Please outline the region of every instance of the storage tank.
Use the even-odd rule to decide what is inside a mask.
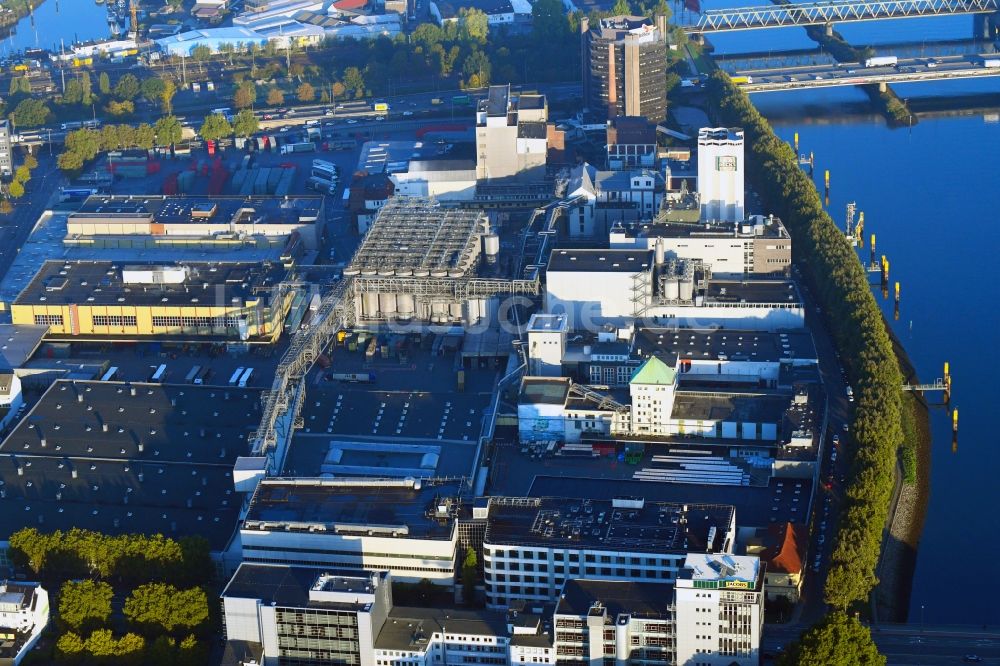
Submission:
[[[412,270],[413,277],[428,277],[430,273],[427,269],[420,268]]]
[[[392,293],[382,293],[378,295],[379,305],[379,309],[382,315],[387,319],[395,316],[396,310],[396,294]]]
[[[445,321],[447,318],[447,313],[448,309],[446,304],[442,303],[431,303],[431,322],[438,323]]]
[[[663,238],[657,238],[655,246],[655,264],[658,266],[662,266],[665,262],[665,244]]]
[[[413,273],[412,269],[408,268],[396,268],[395,271],[395,275],[401,277],[410,277]]]
[[[427,303],[421,302],[416,304],[416,319],[423,321],[429,321],[431,317],[431,311],[430,307]]]
[[[447,277],[448,273],[446,269],[435,269],[430,271],[430,277],[440,278]]]
[[[667,300],[677,300],[679,297],[679,283],[677,278],[669,277],[663,281],[664,291],[663,297]]]
[[[448,271],[448,276],[454,278],[459,278],[464,275],[464,271],[459,268],[453,268]]]
[[[461,303],[452,303],[448,305],[449,313],[449,319],[455,321],[460,321],[462,318],[463,308]]]
[[[343,276],[356,276],[361,272],[355,267],[348,267],[343,270]]]
[[[686,276],[680,280],[679,287],[679,295],[681,300],[689,301],[693,298],[694,290],[694,284],[693,277]]]
[[[378,294],[373,292],[371,293],[363,293],[362,298],[362,303],[363,315],[367,318],[375,318],[378,313]]]
[[[470,299],[463,304],[463,322],[466,327],[471,327],[475,325],[480,321],[482,312],[482,301],[478,299]]]
[[[396,304],[399,318],[404,319],[411,319],[413,316],[415,311],[414,300],[414,295],[401,293],[397,295]]]
[[[489,234],[484,237],[484,254],[485,252],[487,262],[491,264],[496,263],[500,249],[500,241],[498,236],[494,234]]]

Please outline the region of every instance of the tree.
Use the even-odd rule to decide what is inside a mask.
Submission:
[[[147,123],[143,123],[135,128],[133,143],[137,148],[148,150],[152,148],[155,144],[155,131],[153,127]]]
[[[32,170],[38,167],[38,162],[36,157],[32,153],[28,153],[25,157],[23,163],[28,169]]]
[[[60,154],[57,159],[57,166],[63,171],[69,173],[79,172],[83,167],[85,162],[81,153],[67,151]]]
[[[182,663],[186,665],[195,666],[206,664],[208,659],[208,651],[204,645],[192,634],[184,638],[179,644],[178,657],[178,663]]]
[[[250,107],[255,103],[257,98],[256,87],[252,81],[244,80],[237,88],[233,97],[233,102],[236,107],[241,109]]]
[[[79,635],[73,632],[66,632],[59,637],[56,644],[56,654],[60,662],[65,663],[78,663],[82,660],[85,650],[85,643],[83,638]]]
[[[51,113],[48,107],[40,100],[28,98],[21,101],[15,108],[10,117],[12,122],[16,127],[23,128],[27,128],[40,126],[46,123]]]
[[[82,156],[82,161],[86,161],[94,158],[101,149],[101,133],[97,131],[85,128],[68,133],[65,138],[64,145],[66,151],[76,153]]]
[[[82,103],[83,97],[83,91],[81,81],[77,78],[69,80],[63,93],[61,100],[61,104],[68,105],[74,105]]]
[[[183,129],[178,119],[174,116],[168,115],[157,120],[154,126],[154,132],[158,145],[167,146],[178,143],[182,139]]]
[[[26,165],[22,164],[15,169],[13,180],[25,184],[30,181],[31,175],[30,169]]]
[[[116,116],[131,115],[134,111],[134,103],[128,100],[120,101],[111,100],[108,104],[106,108],[109,114]]]
[[[484,43],[486,42],[489,32],[488,18],[484,12],[476,8],[463,9],[460,12],[462,26],[469,38]]]
[[[544,44],[551,41],[557,43],[562,40],[569,31],[566,13],[561,0],[536,0],[532,7],[532,32],[536,42]]]
[[[131,101],[140,93],[140,85],[138,80],[132,73],[125,73],[118,81],[114,89],[114,93],[117,98],[123,101]]]
[[[179,590],[172,585],[161,583],[150,583],[136,588],[125,601],[124,614],[129,621],[139,627],[162,630],[171,633],[177,630],[194,631],[209,620],[209,612],[207,597],[201,588],[193,588],[186,590]]]
[[[259,122],[255,114],[248,109],[244,109],[235,116],[232,125],[233,131],[237,137],[248,137],[259,131]]]
[[[103,626],[111,616],[113,591],[109,584],[92,580],[85,579],[81,581],[69,581],[63,584],[59,597],[59,620],[66,626],[75,631],[80,633]]]
[[[312,102],[315,98],[315,90],[313,86],[307,82],[303,82],[297,87],[296,92],[298,100],[302,102]]]
[[[288,74],[289,78],[293,78],[297,79],[301,81],[305,71],[304,64],[297,62],[292,62],[288,69]]]
[[[9,95],[13,95],[17,94],[20,90],[20,83],[21,79],[18,77],[12,77],[9,84]]]
[[[273,87],[269,89],[266,100],[266,103],[271,106],[280,106],[284,104],[284,94],[280,88],[276,87]]]
[[[25,195],[25,189],[23,184],[15,180],[9,185],[8,192],[9,196],[14,199],[18,199]]]
[[[805,632],[798,641],[794,642],[779,661],[779,666],[793,666],[813,664],[828,666],[883,666],[887,661],[879,652],[871,637],[870,630],[856,619],[840,611],[835,611]]]
[[[463,599],[466,605],[471,605],[475,599],[475,589],[478,577],[478,564],[476,552],[470,547],[467,551],[462,568]]]
[[[163,112],[167,114],[172,114],[172,100],[176,92],[176,84],[170,79],[165,79],[162,93],[161,94],[161,107]]]
[[[2,198],[0,201],[0,214],[4,215],[8,215],[13,212],[13,206],[10,201],[10,200],[6,198]]]
[[[212,51],[208,46],[202,45],[197,45],[191,51],[191,57],[197,62],[202,62],[207,61],[211,57]]]
[[[102,95],[108,95],[111,91],[110,80],[109,76],[107,72],[101,72],[99,79],[99,90]]]
[[[165,85],[164,80],[158,77],[150,77],[143,80],[140,86],[141,95],[147,100],[152,103],[156,103],[161,99]]]
[[[341,98],[345,95],[346,91],[344,84],[338,81],[333,83],[331,87],[332,94],[335,102],[336,98]]]
[[[468,87],[473,88],[483,87],[489,85],[491,70],[491,64],[489,58],[483,51],[475,50],[466,58],[463,67],[463,72],[468,78]]]
[[[81,96],[81,103],[85,105],[92,104],[94,96],[92,92],[92,83],[89,71],[84,71],[80,73]]]
[[[343,84],[347,90],[352,91],[357,99],[364,96],[365,82],[361,71],[356,67],[349,67],[344,70]]]
[[[613,15],[632,15],[632,10],[628,0],[617,0],[611,11]]]
[[[220,114],[213,114],[206,117],[199,131],[200,136],[206,140],[217,140],[231,136],[233,132],[233,128],[224,116]]]

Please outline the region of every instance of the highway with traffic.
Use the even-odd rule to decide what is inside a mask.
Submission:
[[[731,74],[737,84],[747,93],[758,93],[812,88],[872,84],[884,84],[906,82],[1000,76],[1000,66],[987,66],[999,56],[993,54],[984,54],[976,56],[960,55],[930,58],[924,57],[896,59],[896,64],[866,67],[864,63],[838,63],[814,64],[766,69],[753,69],[735,72]]]

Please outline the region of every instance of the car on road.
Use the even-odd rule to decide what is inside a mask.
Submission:
[[[326,109],[324,113],[325,116],[333,116],[335,112],[334,111],[333,109]]]
[[[288,109],[285,113],[285,115],[290,116],[297,114],[295,109]]]
[[[407,110],[402,113],[402,115],[405,117],[410,117],[414,115],[412,111]]]
[[[843,431],[846,432],[844,433],[849,432],[849,425],[846,421],[843,425]]]
[[[349,124],[355,124],[358,122],[357,119],[351,118],[346,121],[348,125]]]
[[[376,121],[384,121],[386,117],[383,115],[378,115],[374,117]]]
[[[835,446],[839,446],[840,442],[840,438],[839,434],[834,434],[832,441]]]
[[[267,113],[266,113],[262,115],[262,119],[265,120],[271,120],[274,118],[273,114]]]
[[[282,132],[288,132],[290,128],[286,127],[281,127],[279,131]]]
[[[345,108],[343,104],[337,104],[335,107],[336,110],[342,110]]]
[[[978,663],[982,662],[982,658],[977,655],[973,654],[968,654],[963,657],[963,663]]]

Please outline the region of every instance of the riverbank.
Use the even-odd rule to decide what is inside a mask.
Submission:
[[[4,4],[4,8],[2,13],[0,13],[0,39],[6,38],[17,23],[31,12],[35,6],[41,4],[45,0],[8,0]]]
[[[902,474],[908,477],[906,451],[912,452],[913,479],[904,478],[887,528],[887,537],[884,542],[878,569],[879,583],[872,596],[879,622],[906,622],[909,608],[920,540],[929,506],[932,444],[928,403],[922,395],[914,392],[903,392],[901,403],[904,439]],[[904,347],[891,327],[885,322],[901,372],[906,384],[919,384],[919,377]]]

